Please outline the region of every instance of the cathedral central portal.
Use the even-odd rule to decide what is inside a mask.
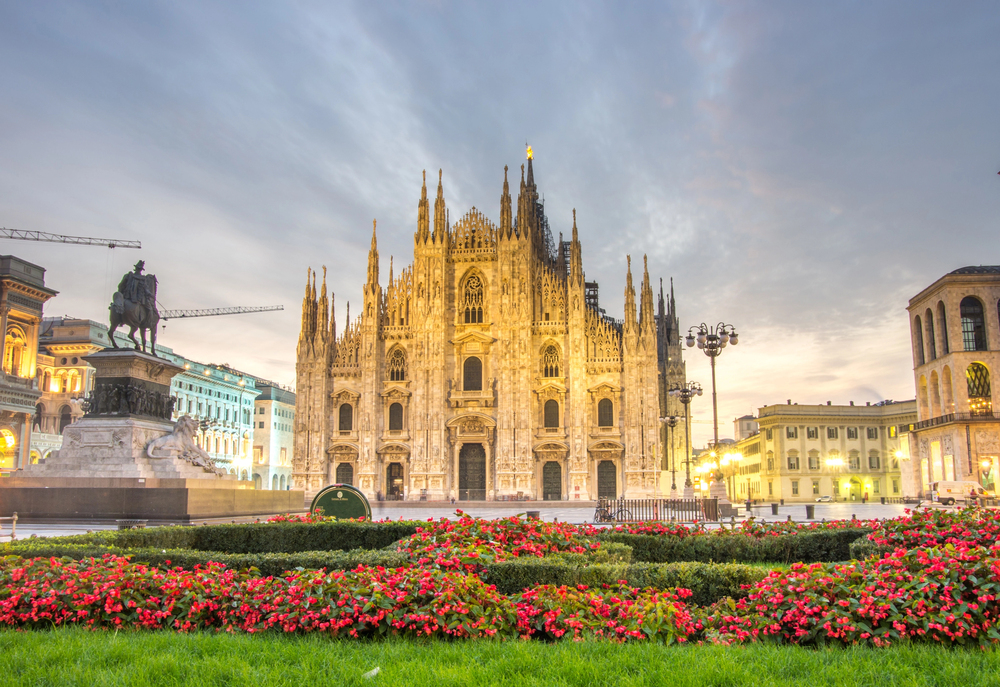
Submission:
[[[486,500],[486,484],[487,480],[486,461],[486,453],[482,444],[464,444],[461,449],[459,457],[458,478],[459,483],[458,496],[459,500],[468,500],[477,501]]]
[[[295,487],[313,495],[333,479],[352,483],[370,497],[429,501],[538,499],[588,501],[603,497],[661,496],[661,462],[669,450],[660,417],[683,414],[681,406],[666,390],[686,381],[673,290],[665,297],[661,280],[657,298],[645,263],[638,291],[634,286],[630,259],[625,259],[624,318],[615,320],[600,307],[598,283],[585,280],[576,213],[564,223],[571,240],[552,229],[534,179],[533,162],[522,168],[515,208],[505,170],[498,225],[474,208],[451,224],[440,174],[432,212],[425,179],[417,209],[413,262],[397,272],[391,262],[387,284],[380,283],[379,255],[374,227],[360,308],[349,309],[344,328],[338,332],[332,295],[328,298],[324,269],[320,289],[311,268],[307,278],[297,356],[297,396],[293,474]],[[674,431],[673,451],[683,450],[686,440],[683,431]]]

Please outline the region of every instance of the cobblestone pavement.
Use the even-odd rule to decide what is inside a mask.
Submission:
[[[509,503],[493,502],[424,503],[380,502],[372,504],[374,519],[425,519],[454,518],[458,509],[475,516],[490,519],[538,511],[542,520],[578,523],[592,522],[596,502],[538,502],[526,501]],[[902,516],[912,506],[850,503],[816,503],[813,521],[846,519],[854,515],[861,519],[882,519]],[[22,539],[35,535],[40,537],[63,536],[116,528],[114,521],[66,521],[40,523],[20,522],[17,527],[17,538]],[[753,518],[765,521],[784,521],[790,517],[797,522],[807,522],[805,502],[779,506],[777,517],[773,515],[769,504],[752,507]],[[255,518],[245,518],[205,520],[197,523],[253,522]],[[4,522],[0,538],[0,542],[10,540],[10,523]],[[744,505],[739,504],[737,523],[748,517]]]

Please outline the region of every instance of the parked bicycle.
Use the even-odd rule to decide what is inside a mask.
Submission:
[[[633,517],[630,511],[623,507],[623,506],[601,500],[595,510],[594,519],[594,523],[609,522],[624,522],[631,521]]]

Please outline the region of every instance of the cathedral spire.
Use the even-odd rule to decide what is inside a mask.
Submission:
[[[639,319],[641,334],[645,336],[652,336],[655,331],[654,320],[653,297],[648,270],[648,259],[645,254],[643,258],[644,265],[643,278],[640,296],[640,306]]]
[[[433,239],[434,242],[444,241],[447,233],[447,223],[446,208],[443,190],[443,170],[439,169],[439,182],[435,204]]]
[[[426,169],[423,172],[423,181],[421,193],[421,198],[418,205],[418,218],[417,241],[422,243],[427,241],[429,237],[429,204],[427,196],[426,177]]]
[[[373,230],[370,250],[368,260],[367,288],[373,291],[377,288],[379,279],[379,270],[376,231],[377,222],[373,219]]]
[[[509,169],[505,164],[504,171],[504,175],[503,190],[501,198],[500,225],[500,236],[505,239],[510,237],[512,229],[511,210],[511,199],[507,175]]]
[[[624,329],[626,333],[630,333],[634,331],[636,327],[636,314],[635,293],[631,269],[631,258],[629,254],[626,259],[628,264],[625,294],[625,316]]]
[[[307,270],[307,279],[302,306],[300,333],[300,344],[304,341],[311,339],[310,324],[311,303],[310,292],[310,286],[312,273],[311,266]]]
[[[570,249],[570,265],[569,269],[570,279],[570,283],[577,286],[582,286],[583,278],[581,245],[579,239],[576,221],[576,211],[574,207],[573,212],[573,220],[572,237]]]
[[[327,268],[323,265],[323,276],[319,302],[318,303],[318,309],[319,321],[317,327],[317,332],[322,339],[327,339],[328,333],[329,322],[328,318],[329,314],[329,302],[327,296],[327,289],[326,276]]]

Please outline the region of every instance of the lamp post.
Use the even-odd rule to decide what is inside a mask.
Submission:
[[[710,358],[712,382],[713,416],[714,442],[713,449],[717,449],[719,444],[715,361],[725,347],[730,344],[738,345],[738,335],[733,325],[720,322],[714,326],[709,326],[703,323],[690,328],[686,340],[687,347],[692,347],[696,345]],[[720,471],[718,479],[722,479]]]
[[[677,425],[680,418],[674,415],[663,418],[659,418],[660,422],[666,424],[668,431],[668,452],[665,452],[665,458],[667,458],[670,466],[671,476],[671,498],[677,498],[676,472],[675,451],[672,439],[673,429]]]
[[[844,462],[842,458],[837,457],[835,458],[828,458],[824,461],[827,467],[836,469],[836,475],[833,479],[834,487],[833,497],[835,502],[840,491],[839,478]]]
[[[693,486],[690,474],[690,455],[691,451],[690,428],[690,403],[693,397],[697,395],[699,396],[703,393],[700,385],[696,382],[689,382],[683,385],[674,384],[669,391],[669,395],[678,398],[685,408],[686,441],[685,470],[686,475],[683,496],[686,500],[694,497],[693,490]]]

